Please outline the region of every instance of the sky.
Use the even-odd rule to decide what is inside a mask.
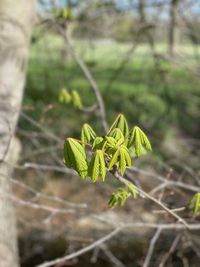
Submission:
[[[54,2],[60,7],[65,6],[68,1],[69,0],[38,0],[38,3],[43,1],[44,5],[43,7],[41,4],[38,4],[38,7],[41,12],[42,12],[46,9],[51,8],[51,3]],[[129,11],[130,4],[130,0],[115,0],[116,4],[118,8],[124,10],[128,9]],[[192,13],[196,14],[200,14],[200,0],[190,0],[191,3],[192,1]],[[168,2],[171,0],[146,0],[147,5],[151,5],[152,2],[160,2],[164,1]],[[136,6],[138,2],[138,0],[132,0],[133,5]],[[76,0],[72,0],[70,1],[75,3],[78,1]],[[151,12],[151,8],[148,8],[148,11]],[[84,4],[84,0],[80,0],[83,2]],[[167,14],[167,10],[166,8],[166,12]],[[95,1],[97,0],[93,0]],[[183,0],[179,0],[181,1]]]

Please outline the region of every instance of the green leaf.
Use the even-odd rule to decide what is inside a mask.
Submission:
[[[108,133],[109,136],[110,134],[115,128],[119,128],[120,129],[122,133],[125,138],[127,137],[129,133],[129,129],[127,121],[123,114],[119,114],[112,125]]]
[[[127,199],[129,194],[128,193],[126,189],[127,188],[118,188],[117,191],[113,192],[111,198],[109,202],[109,207],[112,207],[119,204],[119,205],[123,206],[125,203]]]
[[[114,147],[116,145],[116,141],[113,137],[107,136],[105,136],[106,143],[105,144],[110,147]]]
[[[122,138],[118,139],[118,141],[117,141],[115,146],[118,147],[124,143],[124,137],[120,137]]]
[[[124,152],[121,148],[120,150],[120,153],[119,158],[120,156],[119,163],[119,169],[122,175],[123,175],[126,169],[126,160]]]
[[[93,155],[91,160],[89,164],[88,173],[94,183],[95,182],[98,180],[99,174],[99,156],[97,152],[97,150]]]
[[[110,171],[113,167],[113,166],[117,164],[118,162],[118,158],[120,154],[120,149],[117,149],[113,156],[112,157],[109,163],[108,168]]]
[[[192,198],[190,202],[189,203],[189,207],[192,211],[194,215],[198,214],[200,211],[200,193],[196,193]]]
[[[87,176],[88,172],[88,166],[87,162],[86,155],[85,151],[83,147],[79,142],[72,138],[67,138],[64,144],[64,157],[65,163],[67,167],[72,168],[78,173],[81,178],[85,178]]]
[[[127,166],[131,167],[132,166],[131,157],[129,152],[127,148],[124,146],[124,152],[126,163]]]
[[[87,123],[83,125],[81,133],[81,140],[85,143],[90,143],[91,139],[94,139],[96,136],[96,134],[89,124],[88,125]]]
[[[137,195],[135,189],[134,185],[133,184],[129,184],[129,186],[127,187],[122,188],[118,188],[114,193],[113,191],[111,198],[109,202],[109,207],[112,207],[116,205],[120,205],[123,206],[128,198],[130,196],[131,196],[135,199]]]
[[[139,130],[142,141],[143,144],[146,149],[147,150],[152,151],[152,148],[150,142],[147,137],[145,133],[139,128]]]
[[[66,19],[69,17],[70,13],[70,9],[68,8],[62,8],[62,17]]]
[[[108,154],[113,154],[116,150],[116,141],[113,137],[107,136],[106,135],[102,143],[103,144],[102,149],[103,150]]]
[[[147,149],[148,150],[150,151],[152,150],[151,145],[147,137],[143,131],[138,127],[136,126],[131,130],[130,135],[128,146],[129,149],[132,145],[134,145],[135,151],[136,156],[140,156],[145,154]]]
[[[99,163],[100,171],[103,182],[105,181],[106,171],[105,161],[104,156],[102,150],[97,150],[97,152],[99,155]]]
[[[75,90],[73,90],[71,94],[72,94],[72,98],[73,104],[76,109],[81,109],[83,107],[81,99],[79,93]]]
[[[119,169],[122,175],[123,175],[125,171],[127,166],[131,166],[131,159],[129,153],[129,152],[126,146],[122,145],[116,149],[111,158],[109,163],[108,168],[110,170],[112,169],[114,165],[119,166]]]
[[[103,181],[105,180],[106,172],[106,168],[103,153],[101,150],[97,150],[93,155],[93,156],[89,165],[88,173],[91,178],[93,182],[96,182],[98,179],[101,174],[101,176]]]
[[[131,167],[130,166],[132,165],[131,160],[129,153],[129,152],[126,146],[122,145],[120,148],[120,153],[119,164],[119,168],[122,175],[123,175],[125,171],[127,166]]]
[[[93,148],[94,149],[102,149],[104,142],[104,138],[100,137],[96,137],[94,140],[92,149]]]
[[[115,128],[108,134],[111,138],[112,137],[117,141],[122,138],[125,139],[123,134],[121,130],[119,128]]]
[[[71,96],[67,90],[68,89],[63,88],[60,90],[59,97],[59,101],[60,103],[69,104],[71,101]]]
[[[137,194],[135,188],[136,187],[132,184],[129,184],[128,188],[131,195],[135,200],[137,196]]]

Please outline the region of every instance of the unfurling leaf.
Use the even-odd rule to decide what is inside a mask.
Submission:
[[[100,177],[104,182],[106,175],[107,168],[117,179],[117,175],[124,175],[126,168],[132,165],[131,156],[139,156],[145,154],[147,150],[151,150],[151,145],[146,135],[139,127],[135,127],[129,132],[128,124],[124,116],[119,114],[110,129],[104,136],[96,136],[96,134],[89,124],[84,124],[81,133],[81,141],[69,137],[65,142],[64,147],[64,158],[66,166],[75,170],[79,175],[82,178],[89,176],[93,182],[97,182]],[[128,197],[136,198],[137,194],[135,186],[127,180],[128,181],[118,179],[126,184],[125,188],[119,188],[113,193],[109,202],[109,208],[119,204],[123,207]],[[190,206],[195,214],[200,211],[200,192],[191,200]],[[82,105],[80,97],[76,91],[72,91],[71,95],[74,106],[80,109]],[[64,90],[59,101],[64,101],[66,93]],[[85,150],[85,145],[89,145],[91,151]],[[86,156],[86,151],[88,154],[88,158],[90,158],[89,165]]]
[[[71,94],[72,94],[72,98],[73,104],[76,109],[81,109],[83,107],[82,102],[80,96],[76,90],[73,90]]]
[[[91,139],[95,139],[96,135],[96,134],[89,124],[84,124],[82,128],[81,135],[81,139],[84,143],[87,142],[85,143],[90,143]]]
[[[134,199],[138,196],[137,195],[134,184],[129,184],[128,188],[131,195]]]
[[[127,166],[131,166],[131,160],[128,149],[123,145],[121,145],[114,153],[109,163],[108,168],[110,170],[112,169],[114,165],[118,166],[121,173],[123,175],[125,171]]]
[[[103,137],[97,137],[94,139],[93,146],[92,148],[96,150],[97,149],[102,149],[104,141]]]
[[[134,127],[130,133],[130,136],[128,144],[128,148],[129,148],[133,145],[134,145],[135,151],[136,156],[140,156],[145,154],[145,150],[149,150],[150,151],[152,150],[151,145],[146,135],[138,126]]]
[[[66,19],[70,16],[70,9],[68,8],[63,8],[62,11],[62,17]]]
[[[105,181],[106,171],[105,161],[104,156],[102,150],[97,150],[99,154],[99,159],[100,167],[100,171],[103,182]]]
[[[128,149],[127,150],[126,146],[121,146],[120,151],[120,155],[119,168],[122,175],[123,175],[125,171],[127,166],[131,167],[130,166],[132,165],[131,160]]]
[[[119,188],[114,192],[112,194],[111,198],[109,202],[109,207],[113,207],[114,206],[119,205],[123,206],[125,203],[128,197],[131,196],[134,198],[136,198],[137,195],[136,194],[135,188],[133,184],[129,184],[129,186],[124,188]]]
[[[105,136],[105,142],[104,146],[106,147],[106,146],[110,147],[114,147],[115,146],[117,142],[116,141],[113,137],[107,136]]]
[[[120,129],[122,133],[125,138],[127,137],[129,133],[129,129],[127,121],[125,117],[123,116],[125,115],[119,114],[112,125],[110,129],[108,134],[110,135],[110,134],[115,128],[119,128]]]
[[[189,206],[189,207],[192,211],[194,215],[198,214],[200,211],[200,193],[196,193],[192,198],[188,206]]]
[[[118,162],[118,158],[120,154],[120,150],[118,148],[115,153],[113,155],[109,163],[108,168],[110,171],[113,167],[113,166],[117,164]]]
[[[63,88],[60,90],[59,97],[59,102],[65,104],[69,104],[71,101],[71,96],[67,90],[68,89]]]
[[[109,207],[112,207],[119,204],[119,205],[123,206],[125,203],[128,197],[128,191],[124,188],[118,188],[117,191],[113,192],[111,198],[109,202]]]
[[[117,141],[122,138],[125,139],[123,134],[121,130],[119,128],[115,128],[108,134],[111,138],[112,137]]]
[[[86,155],[85,151],[83,147],[79,142],[72,138],[67,138],[64,144],[64,157],[65,163],[67,167],[72,168],[78,173],[81,178],[85,178],[87,176],[88,172],[88,166],[87,162]]]
[[[88,173],[94,183],[95,182],[98,180],[99,176],[101,176],[103,181],[105,180],[106,172],[106,168],[105,164],[104,157],[102,150],[96,150],[96,151],[93,156],[89,165]]]

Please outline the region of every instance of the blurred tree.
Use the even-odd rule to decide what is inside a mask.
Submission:
[[[0,0],[0,26],[1,30],[0,35],[0,194],[1,198],[0,205],[0,267],[14,267],[18,266],[17,239],[15,217],[11,201],[12,197],[11,190],[11,182],[12,166],[16,161],[19,150],[19,146],[14,137],[14,133],[19,115],[26,73],[26,66],[28,54],[28,46],[34,19],[35,7],[35,0],[20,0],[16,2],[15,0]]]
[[[173,56],[174,54],[175,45],[177,37],[177,18],[178,8],[179,0],[171,0],[170,7],[170,11],[169,32],[168,47],[168,51],[170,56]]]

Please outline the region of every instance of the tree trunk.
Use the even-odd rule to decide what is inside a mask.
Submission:
[[[145,9],[146,5],[146,0],[139,0],[138,5],[138,12],[139,16],[140,26],[146,27],[148,26],[148,22],[147,21]],[[151,49],[153,54],[154,54],[155,46],[155,44],[152,32],[151,33],[152,29],[151,27],[149,28],[147,28],[143,30],[142,35],[143,33],[144,37],[146,37]]]
[[[177,28],[176,26],[177,22],[177,14],[178,4],[179,0],[171,0],[170,9],[170,18],[169,31],[168,48],[169,55],[172,57],[174,55],[175,49],[176,40]]]
[[[35,13],[35,0],[0,0],[0,267],[14,267],[18,266],[17,236],[16,229],[15,215],[11,199],[11,181],[12,169],[11,165],[16,161],[19,150],[19,146],[14,137],[15,129],[19,115],[22,98],[26,72],[26,66],[28,54],[28,50],[32,26],[34,21]]]

